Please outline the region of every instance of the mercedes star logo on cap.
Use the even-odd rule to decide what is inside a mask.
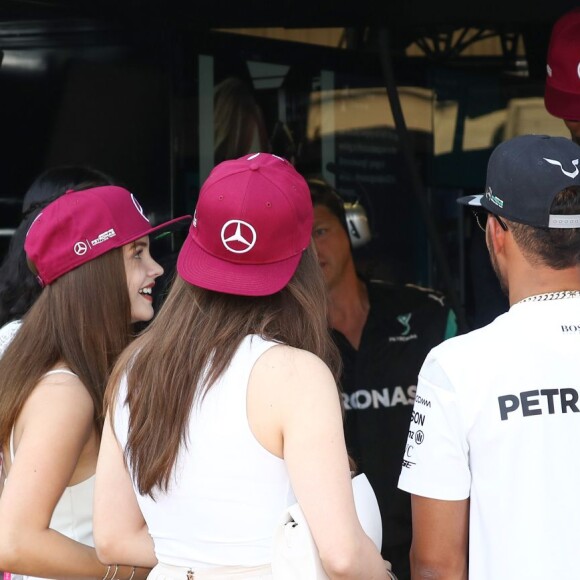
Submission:
[[[223,225],[221,232],[221,239],[224,246],[228,251],[239,254],[248,252],[252,249],[256,242],[257,236],[255,229],[249,223],[239,220],[230,220]]]

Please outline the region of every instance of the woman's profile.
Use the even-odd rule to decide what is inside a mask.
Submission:
[[[24,250],[25,237],[31,225],[41,209],[69,190],[82,189],[113,184],[112,178],[97,170],[86,166],[67,165],[49,168],[36,177],[29,187],[25,194],[22,207],[22,219],[11,238],[8,250],[0,266],[0,356],[20,326],[23,317],[38,297],[42,290],[35,277],[28,267]]]
[[[325,570],[330,578],[387,579],[386,567],[375,545],[362,529],[355,511],[348,457],[344,441],[340,399],[335,380],[339,358],[327,331],[324,282],[311,241],[313,212],[308,185],[288,161],[263,152],[224,162],[215,167],[202,187],[190,231],[177,262],[178,275],[155,321],[122,355],[110,379],[106,399],[109,405],[97,470],[95,509],[95,536],[97,551],[103,562],[124,562],[152,568],[150,579],[271,578],[272,540],[282,511],[298,500],[306,518]]]
[[[23,319],[21,326],[0,360],[0,444],[4,485],[0,499],[0,569],[27,577],[125,579],[143,576],[145,571],[126,566],[108,567],[99,562],[93,544],[92,523],[94,478],[103,417],[103,394],[110,371],[117,356],[131,340],[131,324],[153,318],[152,296],[156,279],[163,271],[150,255],[148,235],[169,223],[153,228],[134,196],[122,187],[101,186],[79,191],[69,191],[42,209],[26,233],[25,253],[42,291]]]

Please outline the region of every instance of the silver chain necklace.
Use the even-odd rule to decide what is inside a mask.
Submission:
[[[564,291],[546,293],[530,296],[519,301],[517,303],[532,302],[547,301],[564,299],[580,297],[580,290],[568,290]]]

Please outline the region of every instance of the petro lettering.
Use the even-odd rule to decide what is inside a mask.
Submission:
[[[508,420],[512,414],[521,409],[521,416],[526,417],[545,414],[554,414],[558,412],[565,414],[569,412],[578,413],[580,410],[578,403],[580,398],[578,390],[573,388],[564,388],[560,389],[550,389],[532,390],[520,392],[519,395],[509,394],[498,397],[498,402],[501,421]]]
[[[562,413],[567,413],[566,409],[569,408],[575,413],[579,412],[578,406],[575,404],[578,402],[579,396],[578,391],[570,388],[560,389],[560,397],[561,401]]]
[[[498,399],[500,410],[500,416],[502,421],[507,420],[508,414],[515,411],[520,405],[518,396],[513,395],[506,395],[498,397]]]
[[[531,397],[537,397],[539,394],[539,390],[532,391],[527,391],[520,393],[522,409],[523,416],[528,416],[537,415],[542,413],[541,409],[533,407],[538,407],[540,403],[539,399],[534,399]]]

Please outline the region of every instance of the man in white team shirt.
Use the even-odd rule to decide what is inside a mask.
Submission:
[[[489,159],[485,194],[458,200],[484,213],[486,240],[494,270],[509,298],[510,310],[485,327],[449,340],[432,350],[422,366],[400,479],[398,487],[412,494],[413,536],[411,555],[412,579],[529,580],[549,579],[568,580],[580,578],[580,293],[580,147],[568,139],[527,134],[500,144]]]

